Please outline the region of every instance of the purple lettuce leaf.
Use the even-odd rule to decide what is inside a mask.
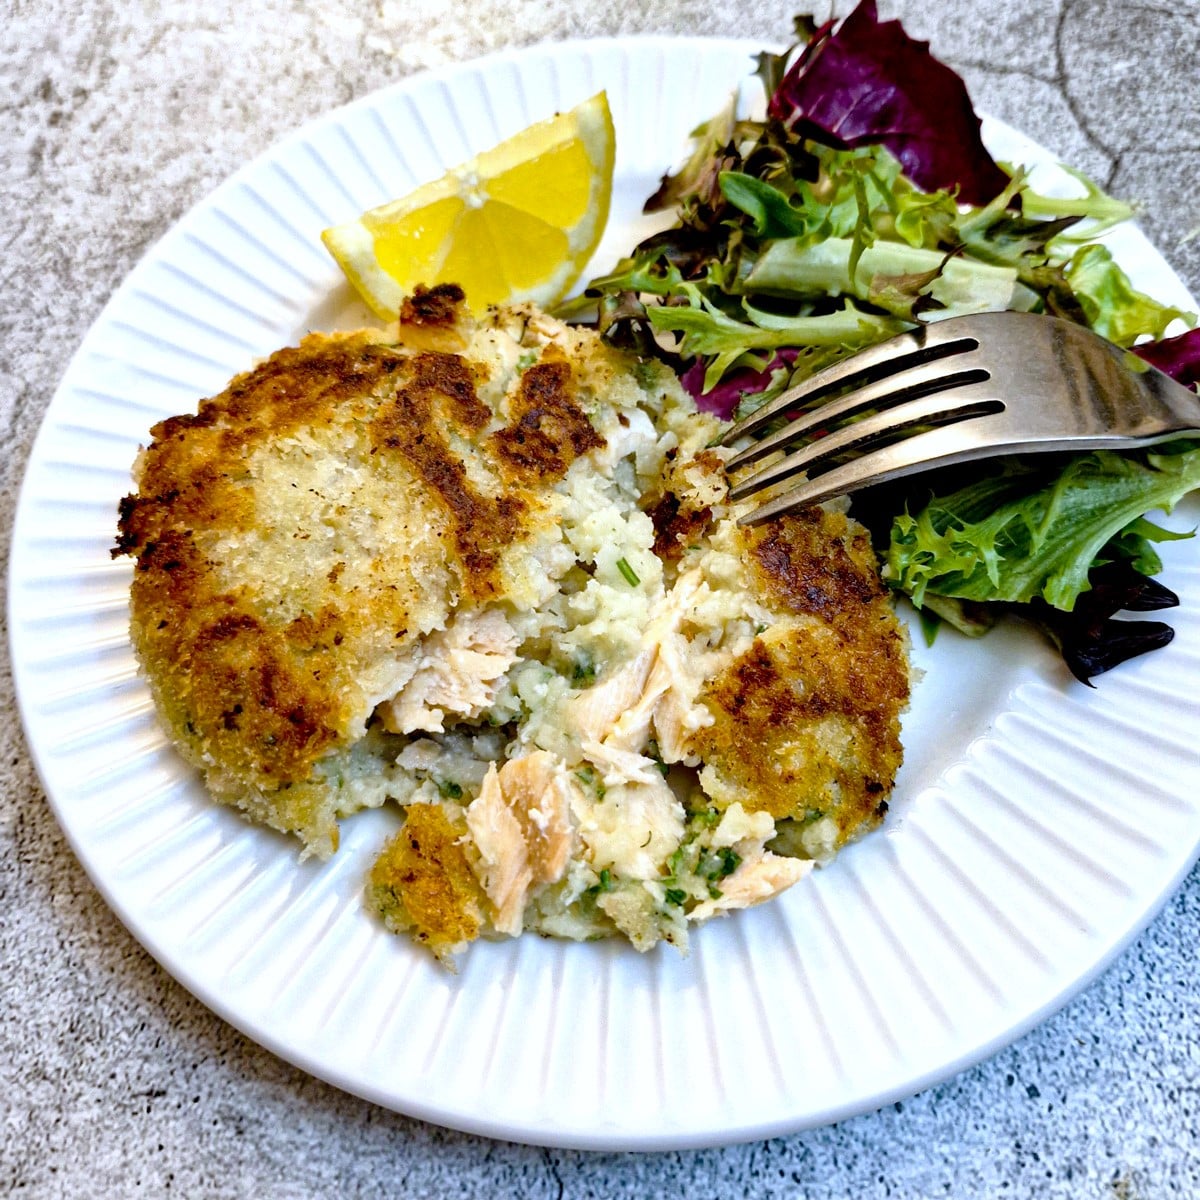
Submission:
[[[691,367],[680,376],[680,382],[694,400],[698,409],[726,421],[733,418],[744,396],[758,394],[769,386],[774,372],[783,367],[790,367],[801,353],[800,349],[784,348],[774,354],[762,371],[747,367],[728,373],[708,392],[703,391],[706,366],[704,358],[697,358]]]
[[[1079,681],[1090,686],[1094,677],[1130,659],[1163,647],[1173,640],[1174,630],[1164,622],[1131,620],[1114,617],[1118,612],[1150,612],[1179,605],[1179,596],[1160,583],[1139,573],[1129,560],[1120,560],[1095,568],[1089,573],[1090,589],[1083,593],[1073,612],[1063,612],[1040,601],[1012,606],[1012,610],[1040,627],[1058,647],[1067,666]]]
[[[1200,327],[1176,336],[1134,346],[1133,352],[1157,368],[1183,384],[1194,388],[1200,385]]]
[[[1010,180],[983,147],[978,120],[961,77],[929,53],[927,43],[910,38],[898,21],[878,21],[875,0],[865,0],[834,29],[831,22],[819,28],[770,99],[768,114],[811,138],[845,148],[882,144],[899,160],[908,178],[926,191],[958,187],[961,200],[974,205],[985,205],[1003,190]]]

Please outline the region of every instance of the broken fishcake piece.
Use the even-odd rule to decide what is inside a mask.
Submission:
[[[736,655],[704,684],[698,699],[714,719],[695,736],[694,751],[702,762],[701,784],[718,808],[751,797],[754,810],[769,813],[779,824],[777,845],[822,860],[882,820],[902,756],[899,717],[909,698],[907,642],[879,578],[874,551],[864,530],[843,514],[813,506],[785,519],[739,533],[752,589],[778,616],[744,652]]]
[[[590,583],[591,603],[576,595],[565,602],[560,646],[578,647],[534,660],[557,671],[536,673],[529,660],[513,675],[518,694],[507,761],[453,799],[467,830],[458,845],[471,864],[489,916],[480,935],[513,935],[525,930],[579,938],[621,934],[642,950],[663,939],[686,947],[689,925],[774,897],[882,820],[901,759],[900,718],[910,691],[906,637],[891,608],[867,533],[838,509],[817,507],[752,529],[736,524],[748,505],[730,506],[720,456],[697,437],[665,450],[660,475],[635,509],[606,515],[607,536],[588,545],[616,544],[628,560],[651,552],[654,582]],[[444,914],[431,926],[402,887],[384,886],[412,856],[407,823],[382,856],[369,889],[369,900],[392,928],[409,932],[450,961]],[[597,511],[567,509],[566,528],[597,519]],[[463,895],[464,917],[477,910],[478,894]]]
[[[313,336],[270,357],[191,414],[160,422],[135,466],[136,492],[121,503],[117,550],[137,560],[131,588],[132,640],[165,727],[216,798],[301,841],[305,854],[332,854],[342,817],[393,800],[407,815],[367,879],[367,901],[391,929],[411,935],[447,963],[475,939],[535,932],[574,938],[622,935],[643,950],[664,939],[685,946],[689,924],[775,896],[881,818],[900,758],[899,719],[909,690],[905,646],[863,531],[838,510],[820,508],[747,531],[728,501],[716,420],[698,413],[671,373],[657,363],[636,361],[526,304],[471,317],[452,284],[415,294],[391,329]]]

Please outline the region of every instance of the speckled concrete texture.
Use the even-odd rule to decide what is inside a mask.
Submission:
[[[478,1139],[424,1125],[340,1093],[271,1056],[211,1014],[158,967],[114,918],[73,857],[44,799],[22,740],[6,660],[0,680],[0,1192],[41,1197],[158,1195],[287,1197],[372,1195],[570,1197],[1032,1197],[1121,1200],[1200,1195],[1200,1013],[1195,948],[1200,932],[1200,874],[1194,872],[1142,937],[1068,1008],[988,1062],[881,1112],[785,1139],[719,1150],[638,1156],[547,1151]],[[794,6],[777,0],[661,0],[645,6],[606,0],[407,0],[220,3],[8,0],[0,27],[0,274],[3,284],[0,420],[4,547],[24,463],[42,412],[71,354],[117,284],[169,225],[235,168],[314,114],[428,66],[546,39],[657,31],[786,39]],[[1144,227],[1197,293],[1200,286],[1200,165],[1200,9],[1195,5],[1107,0],[884,0],[882,10],[900,17],[966,77],[979,106],[1020,127],[1121,194],[1141,201]]]

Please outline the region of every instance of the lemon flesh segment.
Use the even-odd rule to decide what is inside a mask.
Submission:
[[[373,239],[372,246],[379,268],[392,277],[412,269],[424,273],[435,272],[439,267],[464,212],[465,204],[459,196],[447,196],[388,222],[378,223],[364,222]]]
[[[473,308],[527,299],[549,307],[566,294],[592,256],[604,230],[610,204],[615,138],[606,95],[602,92],[572,110],[535,124],[404,197],[366,212],[356,220],[324,230],[321,238],[356,290],[377,315],[390,320],[418,284],[459,283]]]
[[[565,230],[575,226],[586,214],[591,197],[591,180],[592,166],[584,146],[578,141],[572,141],[544,153],[531,160],[516,165],[492,179],[487,186],[488,195],[495,200],[525,211]]]

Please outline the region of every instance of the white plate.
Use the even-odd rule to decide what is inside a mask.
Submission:
[[[647,39],[547,46],[439,71],[385,90],[308,126],[238,174],[183,219],[133,272],[92,329],[69,368],[36,442],[19,504],[11,559],[10,626],[15,675],[30,744],[55,811],[84,866],[131,931],[184,985],[248,1035],[312,1073],[388,1107],[462,1129],[537,1143],[614,1148],[682,1147],[761,1137],[830,1121],[907,1095],[994,1051],[1060,1006],[1143,927],[1195,860],[1200,832],[1200,772],[1193,746],[1200,664],[1200,572],[1188,542],[1168,545],[1166,581],[1183,595],[1172,646],[1106,676],[1095,691],[1075,684],[1033,634],[1005,629],[976,644],[947,634],[915,656],[926,671],[906,726],[907,757],[888,826],[775,903],[698,930],[691,956],[529,939],[472,948],[456,978],[363,914],[359,881],[396,814],[371,812],[344,822],[342,849],[331,863],[296,865],[296,846],[211,804],[160,732],[126,638],[129,563],[110,561],[117,501],[129,488],[129,466],[151,423],[220,390],[233,373],[308,330],[361,319],[318,239],[318,230],[417,184],[528,123],[607,87],[620,139],[613,222],[595,266],[607,266],[641,229],[640,202],[683,151],[687,132],[751,72],[754,42]],[[1144,287],[1186,304],[1187,292],[1137,231],[1114,242]],[[990,123],[987,137],[1003,156],[1031,161],[1048,157],[1008,129]]]

